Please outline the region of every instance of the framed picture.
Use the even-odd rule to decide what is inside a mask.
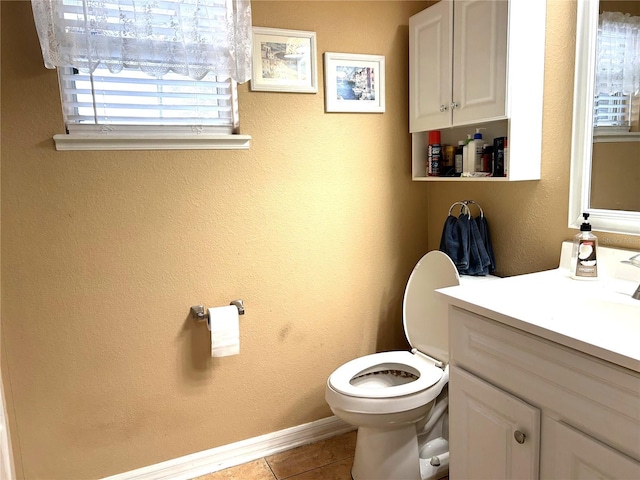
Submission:
[[[378,55],[368,55],[326,52],[324,56],[325,82],[325,99],[327,112],[385,112],[385,57]]]
[[[287,30],[263,27],[253,27],[253,49],[251,91],[260,91],[317,93],[317,71],[316,32]]]

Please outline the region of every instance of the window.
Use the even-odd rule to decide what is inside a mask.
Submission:
[[[640,18],[618,12],[604,12],[600,15],[597,42],[597,49],[595,91],[594,122],[594,127],[612,127],[629,130],[631,122],[631,107],[634,96],[640,95]]]
[[[250,137],[238,135],[238,104],[236,82],[248,81],[251,69],[251,21],[249,0],[31,0],[46,67],[58,69],[63,112],[67,134],[54,136],[57,149],[216,148],[247,148]]]

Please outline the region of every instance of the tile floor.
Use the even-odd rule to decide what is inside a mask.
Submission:
[[[194,480],[352,480],[350,474],[356,442],[356,431],[348,433],[266,457],[244,464],[192,479]],[[447,476],[440,480],[448,480]]]
[[[244,464],[199,477],[193,480],[333,480],[351,480],[350,471],[352,464],[356,440],[356,431],[348,433],[266,457]]]

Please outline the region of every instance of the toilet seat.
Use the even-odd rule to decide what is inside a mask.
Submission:
[[[372,354],[357,358],[344,364],[333,372],[328,379],[328,383],[336,392],[353,397],[368,398],[392,398],[409,395],[422,391],[436,384],[443,377],[443,370],[425,359],[406,351],[392,351]],[[370,373],[390,371],[404,372],[409,378],[413,376],[418,377],[403,384],[391,386],[381,386],[377,388],[368,388],[352,384],[352,380],[360,376]]]

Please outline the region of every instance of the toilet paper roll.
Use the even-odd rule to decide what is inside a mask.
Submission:
[[[211,357],[221,357],[239,354],[239,315],[238,308],[234,305],[209,308],[208,313],[207,326],[210,331],[211,337]]]

